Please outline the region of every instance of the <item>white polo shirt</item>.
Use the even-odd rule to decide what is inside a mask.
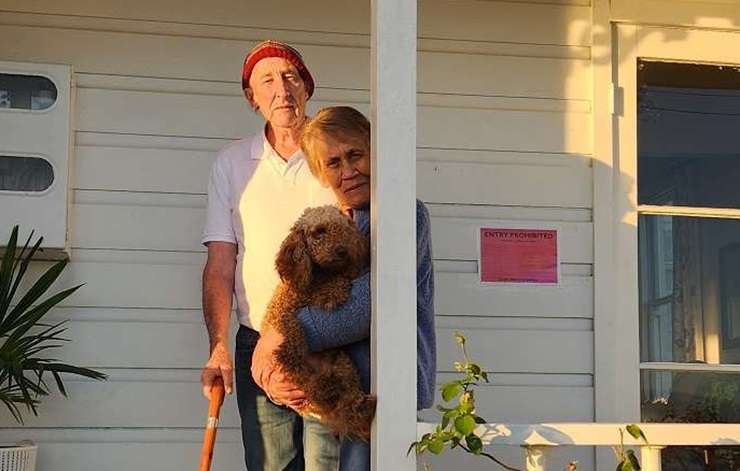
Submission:
[[[240,323],[255,330],[259,330],[268,303],[279,280],[275,267],[276,254],[293,224],[306,208],[328,204],[337,204],[331,189],[322,187],[311,173],[301,151],[296,152],[287,162],[280,157],[267,140],[263,132],[253,137],[235,141],[220,151],[212,168],[208,192],[207,218],[202,242],[221,241],[237,244],[237,261],[235,277],[235,292]]]

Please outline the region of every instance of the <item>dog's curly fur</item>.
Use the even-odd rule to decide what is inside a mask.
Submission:
[[[318,353],[322,361],[308,361],[308,350],[303,332],[295,315],[302,306],[312,305],[332,310],[349,299],[352,280],[365,270],[369,262],[369,243],[359,232],[352,221],[332,205],[307,209],[294,225],[278,252],[276,266],[282,281],[275,290],[263,322],[274,327],[283,335],[285,340],[275,353],[276,362],[290,380],[306,392],[308,406],[300,411],[303,415],[315,415],[334,433],[342,437],[369,440],[371,423],[375,412],[376,398],[362,391],[358,374],[347,354],[337,349]]]

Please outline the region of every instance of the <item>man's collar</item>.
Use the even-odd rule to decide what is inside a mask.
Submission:
[[[267,127],[266,123],[262,128],[260,135],[254,139],[252,147],[251,156],[252,160],[261,160],[265,152],[272,149],[272,148],[267,139],[266,133]]]
[[[268,123],[265,123],[259,138],[255,139],[251,154],[252,159],[257,160],[261,160],[264,155],[268,154],[273,156],[288,163],[298,154],[302,152],[299,147],[292,156],[287,161],[280,156],[267,138]]]

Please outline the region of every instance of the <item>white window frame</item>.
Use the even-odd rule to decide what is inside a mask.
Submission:
[[[697,0],[592,0],[591,43],[593,149],[594,299],[594,417],[597,422],[636,421],[640,419],[639,394],[639,339],[637,265],[637,232],[628,226],[636,220],[636,194],[631,193],[633,181],[622,178],[623,171],[636,175],[635,164],[630,165],[627,154],[636,155],[636,134],[625,127],[624,91],[629,85],[619,80],[619,75],[632,59],[632,78],[637,79],[635,70],[638,24],[673,25],[689,28],[704,28],[705,34],[722,34],[740,23],[740,11],[733,0],[724,0],[711,3],[701,3]],[[688,48],[686,42],[676,41],[661,50],[663,57],[696,61],[696,48]],[[612,451],[602,447],[596,449],[597,469],[611,469],[614,465]],[[734,54],[722,62],[739,62],[738,51],[715,47],[701,49],[702,53]],[[673,29],[673,40],[681,34]]]
[[[34,257],[40,259],[60,259],[69,257],[69,224],[71,196],[71,177],[73,165],[73,114],[75,93],[72,67],[67,65],[0,61],[0,72],[7,74],[45,77],[54,83],[57,90],[56,100],[52,106],[41,110],[15,109],[0,109],[0,155],[43,158],[53,167],[54,179],[49,187],[42,191],[0,191],[0,209],[8,223],[0,229],[0,245],[5,243],[14,225],[19,224],[21,231],[18,238],[23,241],[33,229],[36,235],[44,237],[44,250]]]
[[[697,370],[684,364],[668,362],[639,362],[638,214],[651,214],[740,219],[740,211],[732,209],[644,205],[637,205],[637,59],[701,63],[740,64],[740,47],[715,47],[721,41],[729,39],[740,44],[740,32],[613,23],[607,5],[598,0],[594,11],[601,12],[601,25],[607,24],[610,34],[595,43],[594,55],[604,51],[613,59],[609,63],[594,65],[594,153],[595,323],[595,399],[597,421],[617,420],[626,421],[640,421],[640,372],[658,370]],[[737,365],[702,365],[701,371],[737,371]],[[596,14],[594,28],[599,26]]]

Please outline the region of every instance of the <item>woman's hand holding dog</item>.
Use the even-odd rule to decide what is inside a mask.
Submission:
[[[263,389],[272,402],[290,407],[298,410],[305,405],[305,392],[299,389],[296,385],[289,381],[276,365],[274,358],[274,353],[284,340],[283,336],[275,329],[270,326],[264,325],[253,354],[251,370],[254,381],[259,387]]]

